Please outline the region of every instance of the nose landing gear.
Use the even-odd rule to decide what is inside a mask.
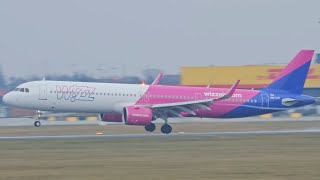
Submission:
[[[37,112],[38,120],[34,122],[34,126],[36,127],[40,127],[41,126],[41,122],[40,121],[42,117],[42,113],[39,109]]]
[[[34,122],[34,126],[36,127],[40,127],[41,126],[41,122],[38,120]]]

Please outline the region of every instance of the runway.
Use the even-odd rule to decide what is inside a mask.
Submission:
[[[188,123],[190,122],[195,123],[193,122],[202,123],[212,123],[223,122],[227,123],[234,122],[281,122],[290,121],[288,122],[297,121],[305,122],[314,121],[320,121],[320,118],[317,116],[311,116],[309,117],[304,117],[292,119],[293,118],[286,117],[264,118],[251,117],[243,118],[228,119],[210,118],[171,118],[170,117],[169,122],[173,124],[178,123]],[[119,125],[119,123],[110,123],[95,121],[82,120],[74,121],[57,121],[41,120],[42,125],[84,125],[89,124],[112,125]],[[33,126],[35,119],[27,118],[0,118],[0,127],[23,126]],[[154,121],[154,123],[159,124],[163,124],[163,120],[157,119],[159,120]]]
[[[55,139],[72,139],[95,138],[134,138],[157,137],[169,137],[188,136],[193,137],[191,136],[197,137],[201,136],[205,137],[232,136],[237,136],[260,135],[274,135],[297,134],[320,134],[320,129],[308,129],[304,130],[288,130],[266,131],[241,131],[235,132],[237,131],[231,132],[233,131],[225,132],[217,132],[195,133],[183,133],[183,132],[168,134],[151,133],[147,134],[113,134],[91,135],[68,135],[46,136],[0,136],[0,140],[32,140]]]

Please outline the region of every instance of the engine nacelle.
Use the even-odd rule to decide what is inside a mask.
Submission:
[[[141,106],[128,106],[124,108],[123,109],[123,121],[128,125],[147,125],[151,123],[152,119],[152,109],[143,107]]]
[[[123,122],[122,118],[122,114],[118,113],[102,113],[104,114],[100,114],[100,117],[101,121],[106,122]]]

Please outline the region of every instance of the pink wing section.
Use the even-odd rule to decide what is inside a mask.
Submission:
[[[229,89],[221,88],[207,88],[193,87],[171,86],[150,86],[145,93],[136,103],[136,105],[149,105],[170,103],[181,102],[185,102],[199,100],[217,98],[229,93]],[[233,110],[246,102],[257,95],[260,91],[252,90],[243,90],[231,88],[233,92],[234,90],[233,96],[236,97],[237,101],[231,101],[232,98],[218,101],[214,102],[212,106],[211,105],[211,110],[201,110],[195,111],[196,115],[202,117],[219,117]]]
[[[293,71],[298,68],[307,63],[311,61],[314,53],[314,50],[301,50],[293,59],[281,72],[278,76],[274,81],[274,82],[279,80],[280,79]]]
[[[200,110],[197,112],[198,116],[203,117],[212,117],[217,118],[222,116],[242,105],[246,103],[250,100],[254,98],[259,92],[260,91],[252,90],[241,90],[239,89],[234,92],[234,95],[238,95],[237,96],[241,95],[241,98],[237,98],[237,101],[230,101],[226,100],[222,101],[218,101],[211,106],[211,111]]]

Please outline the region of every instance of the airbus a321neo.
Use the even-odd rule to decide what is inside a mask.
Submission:
[[[260,90],[255,90],[237,89],[239,80],[229,89],[221,88],[199,87],[173,86],[157,85],[162,77],[161,73],[151,85],[131,84],[97,83],[87,82],[51,81],[46,80],[29,82],[20,85],[14,90],[10,92],[3,97],[3,101],[7,104],[13,106],[41,111],[62,112],[78,112],[95,113],[99,114],[102,121],[109,122],[121,122],[128,125],[133,125],[144,126],[146,131],[153,132],[156,128],[153,121],[159,118],[163,119],[164,123],[161,128],[161,132],[167,134],[172,132],[172,128],[168,123],[168,118],[181,117],[228,118],[236,118],[253,116],[291,109],[315,103],[319,99],[306,95],[302,95],[304,85],[314,52],[313,50],[301,50],[270,85]],[[34,124],[37,128],[41,125],[39,119]]]

